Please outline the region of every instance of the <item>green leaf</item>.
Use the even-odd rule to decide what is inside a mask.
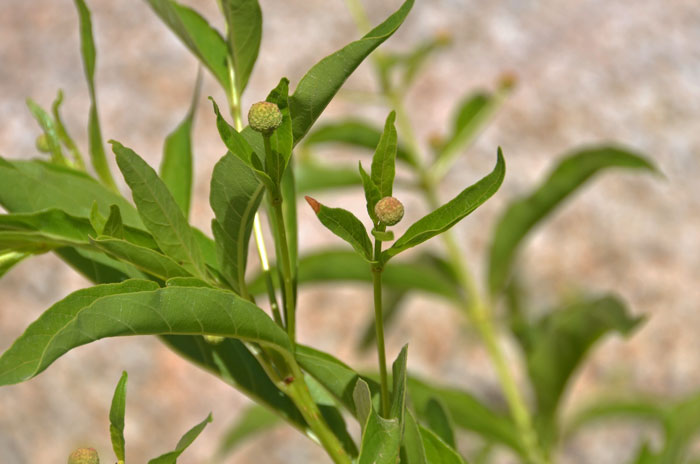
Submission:
[[[373,158],[371,168],[371,178],[374,184],[378,189],[380,194],[380,198],[392,196],[392,192],[395,173],[395,163],[397,147],[397,135],[394,123],[396,115],[393,110],[388,116],[385,123],[384,131],[376,148]]]
[[[110,283],[121,282],[131,278],[145,278],[146,276],[132,266],[115,260],[101,252],[94,251],[78,248],[65,247],[54,250],[55,254],[57,255],[71,267],[89,280],[96,283]]]
[[[427,460],[418,423],[410,409],[407,408],[403,439],[400,454],[401,452],[401,458],[400,462],[403,464],[429,464]]]
[[[298,279],[300,284],[315,284],[329,282],[347,281],[368,283],[372,283],[372,276],[368,269],[366,260],[353,251],[332,249],[323,249],[301,257],[299,263],[299,272]],[[383,283],[387,288],[398,291],[409,291],[416,290],[455,301],[459,301],[459,293],[450,280],[424,259],[420,257],[414,261],[392,261],[385,266],[382,278]],[[250,292],[257,295],[265,293],[265,285],[263,275],[258,275],[249,286]]]
[[[110,423],[110,433],[113,449],[118,460],[122,464],[125,460],[125,440],[124,435],[125,419],[126,397],[126,391],[128,375],[126,371],[123,372],[114,393],[112,400],[109,417]]]
[[[212,223],[212,228],[216,239],[219,258],[222,272],[233,289],[238,292],[244,292],[246,263],[248,254],[248,247],[253,225],[253,221],[265,191],[264,187],[259,181],[251,169],[243,161],[228,152],[215,166],[211,181],[210,202],[216,218]]]
[[[243,93],[257,58],[260,46],[262,31],[262,13],[257,0],[222,0],[220,4],[227,22],[228,40],[235,71],[235,85],[239,95]]]
[[[398,418],[384,419],[377,414],[372,405],[370,390],[366,382],[360,378],[356,384],[353,394],[358,415],[362,425],[362,440],[360,452],[358,459],[358,464],[395,464],[398,459],[401,440],[401,428]]]
[[[377,203],[382,197],[382,196],[378,187],[372,179],[365,171],[360,162],[358,165],[366,200],[366,206],[369,217],[371,218],[374,224],[379,223],[374,210]]]
[[[430,430],[419,425],[422,441],[426,454],[427,461],[431,464],[466,464],[464,460],[456,451],[443,441],[440,437]]]
[[[52,113],[54,120],[56,132],[60,140],[68,149],[71,152],[75,166],[79,169],[84,170],[85,168],[84,162],[80,151],[72,138],[69,134],[64,124],[60,115],[60,107],[63,101],[63,92],[59,89],[57,96],[52,105]]]
[[[293,119],[293,131],[295,144],[301,140],[349,76],[369,54],[394,33],[403,22],[413,5],[414,0],[406,0],[400,8],[382,23],[369,32],[359,40],[351,43],[340,50],[324,58],[311,68],[300,81],[289,101],[290,108]]]
[[[301,194],[323,191],[331,189],[360,186],[361,182],[356,170],[348,167],[335,167],[327,166],[311,160],[305,160],[296,164],[295,171],[296,189]]]
[[[454,421],[455,426],[477,433],[489,441],[494,441],[506,445],[519,454],[523,456],[523,450],[517,430],[508,416],[499,414],[486,406],[474,396],[467,392],[452,388],[433,386],[410,376],[407,382],[409,395],[416,412],[421,418],[426,419],[427,403],[434,398],[438,398],[449,412]]]
[[[276,104],[282,114],[282,121],[279,127],[273,133],[270,138],[271,145],[273,150],[281,155],[284,162],[282,168],[282,173],[285,170],[291,157],[293,146],[292,119],[290,114],[288,90],[289,82],[288,78],[282,78],[277,87],[270,92],[266,99],[266,101]],[[281,181],[281,174],[279,178]]]
[[[452,425],[452,421],[446,408],[438,398],[433,397],[428,400],[424,414],[427,427],[439,437],[448,445],[453,448],[456,448],[456,442]]]
[[[117,159],[117,163],[127,183],[132,190],[133,198],[142,219],[163,252],[196,276],[203,276],[203,260],[199,246],[185,217],[164,183],[150,166],[132,150],[123,146],[119,142],[111,141]]]
[[[55,122],[48,113],[31,99],[27,99],[27,105],[33,115],[39,124],[45,134],[51,156],[52,162],[59,164],[67,164],[61,149],[61,144]]]
[[[392,366],[392,379],[393,383],[392,396],[392,400],[390,410],[390,417],[398,419],[401,431],[403,428],[406,406],[406,390],[407,360],[407,353],[408,345],[404,345]]]
[[[559,310],[553,311],[539,321],[534,328],[534,344],[526,353],[527,366],[537,402],[537,420],[541,427],[545,441],[555,438],[556,416],[559,403],[571,376],[581,363],[588,351],[599,338],[613,331],[627,336],[642,320],[628,315],[624,305],[620,300],[611,295],[599,298],[585,300]]]
[[[23,253],[10,251],[0,253],[0,277],[3,277],[11,268],[31,255],[30,253]]]
[[[687,459],[693,440],[700,431],[700,395],[696,393],[688,398],[681,401],[676,404],[669,410],[666,427],[666,442],[659,456],[658,461],[659,464],[672,464],[683,462]]]
[[[13,384],[29,379],[44,370],[55,360],[71,349],[102,338],[129,335],[202,335],[206,334],[224,336],[257,343],[278,352],[287,359],[291,359],[290,344],[285,332],[272,321],[261,309],[229,292],[214,289],[193,287],[175,287],[157,288],[156,284],[149,281],[132,280],[119,284],[108,284],[77,291],[55,304],[30,326],[0,358],[0,385]]]
[[[135,267],[143,272],[164,280],[176,277],[184,277],[192,275],[189,272],[170,258],[154,250],[137,245],[127,241],[106,236],[101,236],[90,240],[93,245],[115,259],[131,264]]]
[[[174,451],[164,454],[156,458],[149,460],[149,464],[176,464],[178,458],[194,441],[201,433],[208,423],[212,422],[212,414],[210,413],[204,420],[186,432],[178,442]]]
[[[583,427],[593,423],[611,419],[626,419],[632,422],[652,421],[663,425],[666,420],[668,408],[659,398],[643,397],[626,397],[613,399],[599,399],[589,406],[582,408],[573,415],[563,428],[563,438],[565,439],[575,433]]]
[[[253,404],[241,412],[233,423],[225,432],[217,453],[216,461],[221,462],[244,442],[251,438],[279,425],[281,422],[279,416],[267,408],[256,404]]]
[[[347,119],[334,123],[328,123],[321,126],[308,134],[304,141],[304,147],[310,147],[330,143],[337,143],[371,150],[375,150],[383,133],[371,123],[365,121],[354,119]],[[410,165],[415,167],[415,162],[411,157],[406,149],[399,143],[397,147],[396,158]]]
[[[498,153],[497,163],[493,171],[475,184],[465,189],[456,197],[411,225],[406,231],[390,248],[383,252],[383,258],[386,260],[407,249],[415,246],[447,230],[472,212],[479,206],[488,200],[499,188],[505,176],[505,163],[500,147]]]
[[[648,160],[628,150],[611,146],[603,146],[579,150],[561,160],[556,167],[538,188],[528,195],[511,203],[496,226],[490,251],[488,277],[491,294],[499,293],[506,285],[520,243],[527,234],[531,230],[580,186],[601,170],[615,167],[646,170],[654,172],[655,168]]]
[[[184,119],[167,137],[164,144],[162,161],[160,167],[160,176],[187,218],[189,214],[192,191],[193,174],[192,131],[196,108],[200,92],[202,79],[200,70],[198,74],[190,107]]]
[[[325,422],[341,443],[344,450],[352,457],[357,457],[359,453],[357,447],[354,442],[347,429],[347,425],[339,408],[336,399],[326,390],[324,386],[313,377],[307,374],[304,378],[312,398],[317,405],[322,416]]]
[[[110,213],[102,229],[102,234],[104,235],[123,239],[125,236],[125,232],[121,217],[121,214],[118,205],[110,205]]]
[[[32,213],[52,208],[57,208],[72,216],[89,217],[95,201],[102,215],[108,216],[111,204],[116,204],[120,209],[124,224],[143,229],[143,224],[134,207],[120,195],[107,189],[85,173],[64,167],[38,161],[10,161],[0,158],[0,183],[3,187],[0,191],[0,204],[8,211],[14,213]]]
[[[91,102],[88,123],[88,132],[89,152],[94,169],[103,183],[111,189],[117,191],[116,185],[110,171],[105,152],[98,114],[94,77],[95,73],[96,53],[92,29],[91,14],[84,0],[74,0],[79,14],[82,58]]]
[[[211,27],[203,17],[193,9],[182,5],[172,0],[147,0],[152,9],[160,18],[194,55],[211,71],[213,75],[222,86],[228,95],[231,88],[227,64],[228,50],[227,44],[218,31]]]
[[[333,233],[347,242],[361,255],[368,261],[372,261],[372,246],[371,241],[363,224],[353,213],[341,208],[329,208],[319,203],[315,200],[307,196],[306,199],[323,225]]]

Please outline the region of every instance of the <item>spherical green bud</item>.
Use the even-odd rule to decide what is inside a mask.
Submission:
[[[277,105],[270,102],[263,101],[253,104],[250,109],[248,115],[248,121],[251,128],[256,131],[267,135],[271,134],[282,123],[282,114]]]
[[[393,197],[384,197],[377,202],[374,209],[375,214],[381,223],[392,226],[400,222],[404,215],[404,208],[401,202],[397,199]]]
[[[46,134],[42,134],[37,137],[35,144],[39,152],[45,153],[49,153],[50,152],[50,148],[47,135]]]
[[[74,451],[68,458],[68,464],[99,464],[99,458],[98,454],[96,450],[92,448],[79,448]]]

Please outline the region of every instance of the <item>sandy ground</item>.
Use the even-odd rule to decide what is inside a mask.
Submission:
[[[557,156],[578,145],[617,140],[646,153],[665,175],[665,179],[608,172],[557,213],[551,222],[533,235],[519,263],[537,310],[576,290],[615,291],[628,302],[632,312],[649,318],[631,340],[607,339],[578,376],[565,407],[569,412],[602,392],[642,391],[677,397],[700,389],[700,310],[700,246],[697,239],[700,218],[700,10],[692,0],[600,0],[516,1],[422,0],[386,48],[401,50],[444,29],[454,36],[455,45],[435,58],[408,96],[411,117],[422,140],[449,127],[452,109],[464,94],[478,87],[492,88],[501,71],[512,70],[520,77],[518,89],[476,144],[460,158],[442,186],[441,196],[446,200],[491,169],[496,146],[502,146],[508,161],[508,175],[500,193],[456,229],[461,245],[480,275],[492,225],[509,199],[528,191],[551,167]],[[110,462],[107,419],[110,395],[123,369],[130,373],[127,421],[129,462],[142,462],[174,446],[181,433],[213,410],[215,421],[179,461],[185,464],[206,462],[224,429],[248,400],[216,380],[179,359],[151,337],[106,340],[70,352],[33,381],[0,389],[0,463],[62,462],[74,446],[91,443]],[[97,84],[104,135],[129,145],[154,165],[158,165],[164,138],[186,111],[198,65],[142,1],[116,2],[92,0],[98,53]],[[67,94],[63,117],[82,148],[86,146],[85,126],[89,104],[80,61],[76,12],[69,0],[1,0],[0,9],[0,155],[13,158],[32,158],[38,129],[25,107],[26,96],[48,107],[59,87]],[[314,0],[263,1],[266,24],[262,51],[243,105],[262,99],[284,74],[294,85],[314,62],[358,36],[343,3]],[[395,356],[403,343],[410,342],[409,365],[412,371],[465,387],[488,399],[498,398],[498,386],[484,350],[454,310],[422,297],[412,299],[388,334],[389,357]],[[300,340],[331,352],[358,366],[373,366],[373,358],[353,353],[357,332],[371,313],[371,296],[367,287],[353,286],[332,291],[327,286],[304,290],[300,299]],[[24,262],[0,280],[0,350],[4,350],[50,304],[87,283],[50,254]],[[560,453],[558,463],[623,463],[650,430],[617,426],[585,432]],[[244,446],[229,462],[301,463],[325,462],[321,452],[295,431],[281,428]],[[196,121],[196,181],[192,220],[205,230],[212,215],[207,202],[209,175],[222,150],[207,100],[202,99]],[[336,242],[303,207],[300,218],[302,249]],[[361,107],[346,99],[332,103],[324,117],[361,114],[381,122],[387,107]],[[371,67],[362,65],[345,89],[373,90]],[[360,192],[322,198],[363,213]],[[372,2],[371,17],[380,21],[399,1]],[[425,210],[419,198],[405,197],[409,217],[416,218]],[[225,99],[209,75],[202,94]],[[193,2],[211,18],[216,18],[215,2]],[[517,350],[508,350],[516,364]]]

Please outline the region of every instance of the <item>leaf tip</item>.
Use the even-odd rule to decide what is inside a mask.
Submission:
[[[318,201],[313,198],[309,196],[305,196],[305,199],[317,215],[319,213],[321,205]]]

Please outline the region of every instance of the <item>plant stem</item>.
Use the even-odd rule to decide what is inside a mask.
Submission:
[[[295,332],[296,334],[295,323],[295,301],[290,258],[288,245],[282,208],[282,198],[272,198],[273,213],[275,220],[270,222],[275,223],[277,238],[278,236],[280,256],[277,257],[282,266],[281,270],[282,272],[284,297],[285,313],[287,327],[287,332],[293,347],[296,343]]]
[[[382,415],[387,418],[390,412],[389,407],[388,379],[386,362],[386,358],[383,322],[382,301],[382,277],[383,267],[381,264],[381,255],[382,241],[375,238],[374,257],[374,261],[372,268],[374,295],[375,323],[377,344],[379,371],[380,371],[381,397]],[[376,229],[386,229],[382,225]]]

